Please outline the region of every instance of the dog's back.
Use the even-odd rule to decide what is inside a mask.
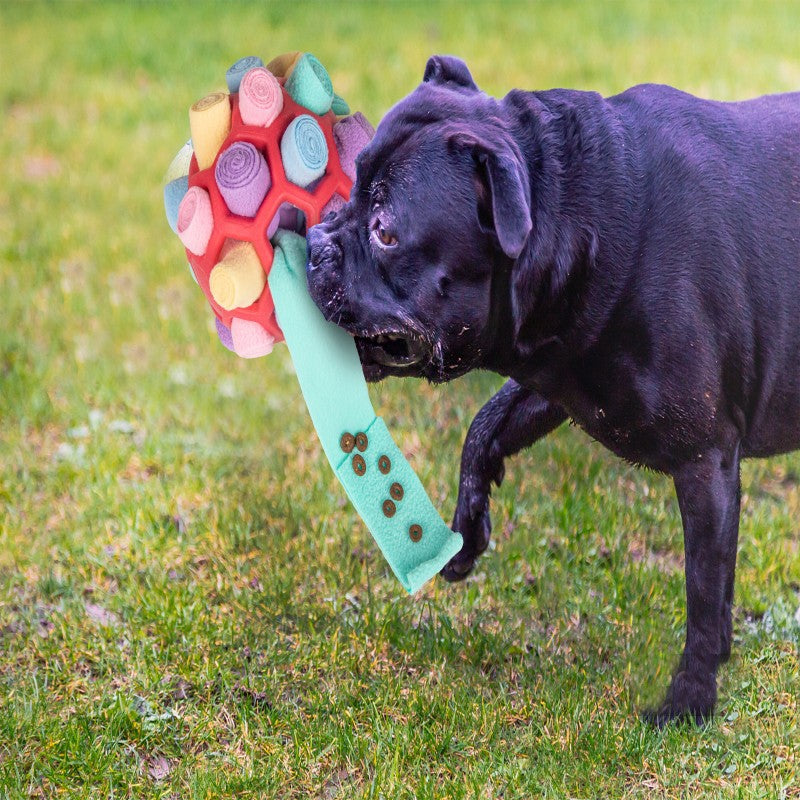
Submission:
[[[633,178],[641,217],[637,282],[647,298],[670,294],[664,306],[690,334],[686,344],[707,354],[709,363],[718,363],[722,394],[742,428],[744,454],[767,455],[800,447],[800,93],[773,95],[732,103],[703,100],[666,86],[640,85],[607,100],[609,109],[621,118],[634,144],[637,176]]]

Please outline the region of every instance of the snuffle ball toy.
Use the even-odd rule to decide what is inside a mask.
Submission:
[[[254,55],[240,59],[226,72],[227,92],[213,92],[192,105],[189,112],[191,138],[177,154],[165,176],[164,199],[168,222],[183,243],[192,273],[214,311],[217,332],[223,345],[243,358],[266,356],[277,342],[287,342],[307,406],[327,459],[399,580],[409,593],[415,592],[461,549],[462,537],[448,528],[434,509],[418,479],[371,405],[353,338],[324,318],[309,296],[306,281],[306,229],[345,204],[355,177],[355,158],[375,132],[362,114],[351,114],[346,102],[334,92],[328,72],[312,54],[299,52],[281,55],[267,64]]]

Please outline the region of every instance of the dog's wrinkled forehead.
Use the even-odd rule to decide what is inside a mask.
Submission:
[[[410,94],[389,110],[381,122],[372,141],[357,158],[357,181],[362,190],[383,177],[381,171],[397,170],[397,165],[412,156],[416,147],[418,151],[436,140],[443,144],[447,130],[451,131],[461,123],[467,129],[476,114],[476,98],[481,94],[473,82],[463,62],[445,57],[435,57],[429,60],[423,82]],[[450,71],[442,71],[441,62],[448,62]],[[459,81],[448,78],[454,68]],[[394,179],[402,176],[390,175]]]
[[[444,232],[469,225],[474,204],[474,188],[471,169],[463,168],[468,161],[452,150],[448,136],[453,122],[435,113],[422,119],[417,116],[412,105],[410,114],[407,109],[398,109],[391,119],[382,121],[380,133],[359,156],[354,194],[356,201],[354,208],[356,215],[381,213],[383,221],[392,221],[401,237],[405,253],[412,244],[428,243],[428,256],[453,245]]]

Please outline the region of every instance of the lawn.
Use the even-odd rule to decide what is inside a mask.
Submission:
[[[669,479],[630,468],[568,425],[511,462],[493,503],[494,541],[467,582],[453,586],[437,578],[412,598],[403,591],[340,489],[315,439],[284,347],[260,361],[240,361],[217,344],[206,302],[188,275],[180,245],[164,221],[160,177],[188,133],[187,106],[223,81],[225,68],[240,55],[310,49],[329,67],[337,90],[375,121],[416,84],[431,52],[459,53],[487,92],[567,86],[613,93],[642,80],[665,82],[705,96],[726,100],[800,88],[800,11],[796,3],[598,2],[442,5],[426,3],[216,5],[0,4],[0,289],[0,797],[151,798],[772,798],[800,797],[800,621],[800,454],[745,464],[733,659],[721,672],[719,714],[705,729],[650,729],[636,715],[663,692],[684,636],[682,545],[677,506]],[[446,520],[454,512],[461,442],[472,416],[502,381],[492,375],[472,375],[446,386],[390,380],[369,390]]]

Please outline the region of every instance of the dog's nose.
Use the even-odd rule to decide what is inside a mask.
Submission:
[[[310,254],[309,258],[309,262],[312,268],[317,268],[322,262],[323,255],[322,254],[322,249],[318,247],[314,247],[309,250]]]
[[[311,272],[324,267],[328,269],[337,269],[341,261],[342,255],[341,249],[335,238],[320,228],[322,226],[314,226],[308,233],[307,239],[309,251],[308,260],[308,271]]]
[[[308,259],[306,267],[306,276],[310,296],[327,318],[334,305],[341,305],[341,298],[336,301],[341,292],[342,278],[343,252],[335,234],[328,233],[321,224],[311,228],[307,233],[308,251]]]

